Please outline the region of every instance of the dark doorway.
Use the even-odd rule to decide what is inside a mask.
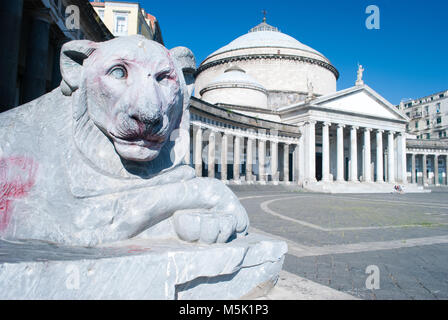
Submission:
[[[316,178],[318,181],[322,180],[322,153],[316,153],[315,167],[316,173]]]
[[[349,159],[347,156],[345,159],[345,164],[344,177],[345,181],[348,181],[349,165]]]
[[[293,181],[293,153],[289,153],[288,165],[289,177],[289,181]]]

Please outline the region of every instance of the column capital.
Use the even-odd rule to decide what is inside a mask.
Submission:
[[[401,136],[405,136],[406,132],[402,131],[401,131],[397,133]]]
[[[352,130],[358,130],[359,128],[359,126],[352,125],[351,127],[350,125],[351,129]]]
[[[315,120],[307,120],[303,123],[308,124],[314,125],[318,122]]]
[[[394,135],[396,132],[392,130],[388,130],[388,134],[390,135]]]
[[[343,128],[347,125],[343,124],[338,123],[337,126],[339,128]]]
[[[364,128],[364,131],[367,132],[371,132],[372,130],[372,128]]]
[[[325,126],[331,126],[332,124],[332,123],[328,121],[324,121],[323,124]]]
[[[377,134],[378,133],[382,133],[380,134],[384,133],[384,130],[382,129],[376,129]]]

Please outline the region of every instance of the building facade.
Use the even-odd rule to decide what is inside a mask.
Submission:
[[[410,119],[407,129],[409,133],[415,135],[417,139],[443,139],[448,139],[448,90],[440,92],[425,97],[401,103],[399,107],[403,110]]]
[[[61,79],[59,64],[60,49],[65,42],[78,39],[86,39],[94,41],[104,41],[114,37],[98,17],[87,0],[16,0],[12,1],[4,1],[0,9],[0,25],[3,31],[1,38],[3,44],[8,48],[0,51],[0,67],[2,71],[0,78],[0,112],[7,110],[30,101],[46,93],[59,86]],[[77,28],[68,28],[66,24],[67,18],[76,12],[69,9],[72,4],[79,10],[79,19]]]
[[[362,81],[364,68],[359,67],[357,79],[353,87],[338,91],[335,86],[340,73],[323,54],[270,26],[264,21],[245,34],[209,55],[199,66],[196,73],[195,95],[191,103],[190,157],[186,161],[194,166],[198,175],[217,177],[228,183],[258,183],[265,184],[294,183],[315,191],[334,192],[390,192],[395,184],[407,184],[408,191],[423,191],[417,184],[447,184],[447,168],[448,143],[441,142],[436,144],[418,140],[406,131],[412,117],[386,100]]]
[[[123,36],[139,34],[144,36],[148,39],[156,41],[163,44],[162,34],[157,19],[153,16],[149,14],[136,2],[96,1],[92,1],[91,4],[98,15],[111,32],[116,36]]]

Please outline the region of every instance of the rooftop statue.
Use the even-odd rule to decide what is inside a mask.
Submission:
[[[60,87],[31,102],[0,114],[0,239],[36,239],[71,245],[92,246],[136,237],[145,238],[177,237],[183,240],[208,243],[223,242],[247,234],[248,216],[234,194],[218,180],[196,177],[193,169],[183,163],[189,144],[189,100],[193,90],[195,61],[190,49],[180,47],[170,50],[141,36],[130,36],[99,43],[84,40],[72,41],[65,44],[61,52],[61,71],[63,80]]]
[[[359,85],[364,85],[364,82],[362,78],[363,78],[363,73],[365,70],[362,65],[359,65],[358,63],[357,78],[356,83],[357,87]]]

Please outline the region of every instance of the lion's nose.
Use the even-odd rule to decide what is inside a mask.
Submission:
[[[135,120],[138,124],[143,124],[146,132],[155,133],[159,131],[162,128],[163,124],[163,119],[161,115],[159,114],[154,115],[150,116],[140,116],[136,114],[130,116],[131,119]]]

